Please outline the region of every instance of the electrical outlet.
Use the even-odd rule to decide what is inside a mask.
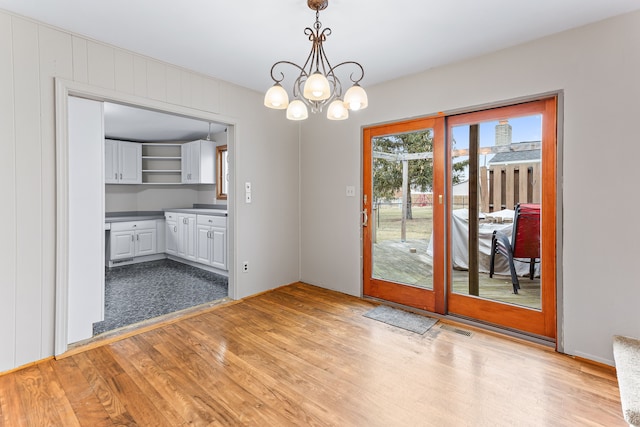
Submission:
[[[242,271],[246,273],[247,271],[248,273],[248,261],[244,261],[242,267]]]
[[[253,201],[252,200],[251,192],[246,192],[245,195],[245,203],[249,204]]]
[[[347,186],[346,189],[346,196],[349,197],[355,197],[355,187],[353,186]]]

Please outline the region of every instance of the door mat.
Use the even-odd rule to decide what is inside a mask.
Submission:
[[[379,305],[373,309],[363,314],[363,316],[397,327],[420,334],[423,334],[431,328],[439,320],[428,317],[383,305]]]

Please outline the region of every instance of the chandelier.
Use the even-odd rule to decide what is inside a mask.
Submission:
[[[292,120],[305,120],[308,116],[308,108],[314,113],[322,112],[324,107],[328,105],[327,112],[327,118],[331,120],[342,120],[347,119],[349,110],[356,111],[367,107],[368,101],[366,93],[359,83],[364,76],[364,69],[358,62],[348,61],[332,66],[327,57],[322,44],[331,33],[331,28],[321,29],[322,25],[319,20],[319,11],[326,9],[329,0],[307,0],[308,7],[316,12],[316,20],[313,28],[307,27],[304,32],[312,43],[312,48],[303,66],[287,61],[276,62],[271,69],[271,77],[275,83],[265,94],[264,105],[274,109],[286,109],[286,118]],[[300,71],[293,84],[293,95],[295,99],[289,103],[288,93],[281,84],[284,79],[284,73],[273,74],[277,68],[284,65],[290,65]],[[353,84],[342,97],[342,83],[334,72],[337,68],[349,65],[356,70],[350,74],[349,78]]]

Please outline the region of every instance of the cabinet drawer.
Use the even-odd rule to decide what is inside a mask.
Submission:
[[[207,225],[217,227],[222,227],[226,228],[227,224],[227,218],[223,216],[215,216],[201,215],[197,215],[197,225]]]
[[[156,220],[145,220],[143,221],[133,221],[119,222],[115,222],[111,224],[111,230],[114,231],[135,230],[138,229],[156,229]]]
[[[165,212],[165,219],[168,221],[176,221],[178,216],[178,214],[174,212]]]

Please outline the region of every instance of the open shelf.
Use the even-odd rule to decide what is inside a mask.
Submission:
[[[146,184],[181,184],[181,179],[182,169],[181,144],[169,143],[142,143],[142,182]]]

